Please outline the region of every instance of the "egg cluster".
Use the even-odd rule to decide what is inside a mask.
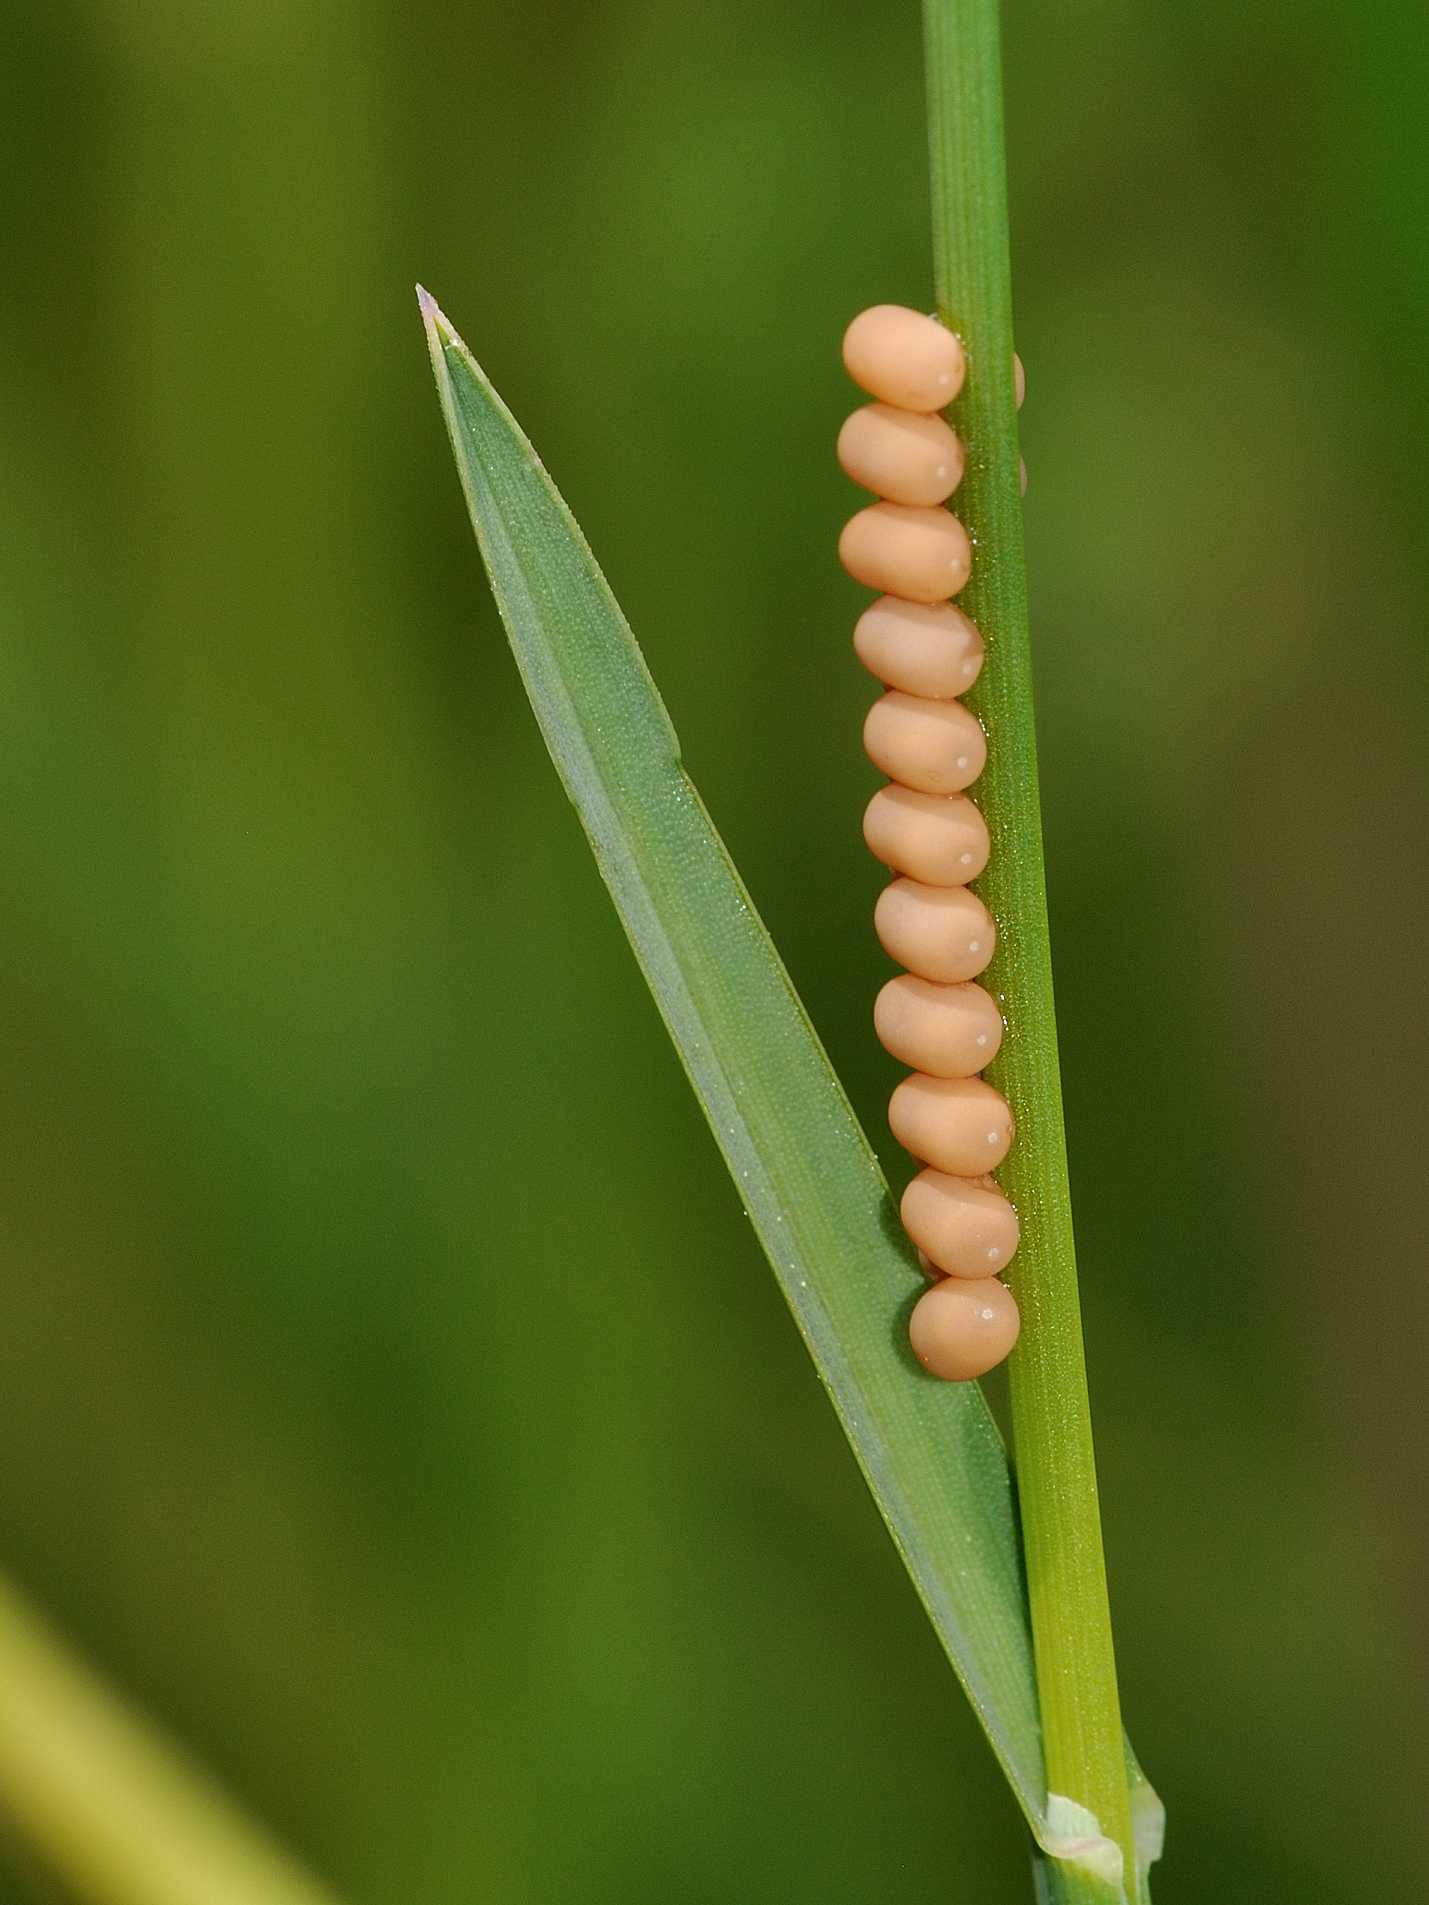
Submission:
[[[888,690],[870,711],[864,730],[866,752],[889,782],[874,795],[863,820],[866,843],[896,876],[877,901],[874,926],[886,953],[905,969],[877,997],[874,1026],[885,1049],[913,1069],[891,1095],[891,1131],[923,1166],[902,1197],[901,1218],[934,1282],[913,1309],[909,1327],[913,1350],[929,1372],[954,1381],[980,1376],[1010,1353],[1020,1328],[1016,1301],[999,1278],[1018,1246],[1017,1214],[990,1174],[1007,1155],[1015,1133],[1009,1104],[979,1074],[998,1050],[1004,1027],[998,1004],[976,980],[993,956],[997,929],[971,885],[987,863],[990,836],[968,792],[986,764],[986,738],[980,723],[957,699],[976,681],[984,657],[978,628],[951,601],[969,579],[972,553],[967,532],[945,506],[964,473],[964,447],[940,414],[960,392],[966,368],[958,337],[932,317],[887,304],[861,313],[844,335],[844,363],[855,382],[875,399],[849,416],[838,438],[838,456],[845,473],[879,499],[853,516],[840,536],[839,557],[853,578],[882,593],[854,628],[855,652]]]

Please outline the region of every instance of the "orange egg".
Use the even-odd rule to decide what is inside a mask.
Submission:
[[[944,409],[959,394],[966,364],[960,340],[936,319],[903,306],[884,304],[867,309],[850,323],[843,340],[843,362],[854,381],[876,398],[899,409],[924,413]]]
[[[839,558],[852,578],[881,592],[916,602],[937,603],[957,594],[967,581],[971,567],[971,546],[962,524],[945,509],[880,502],[858,512],[845,526],[839,541]]]
[[[982,1376],[1005,1359],[1016,1343],[1021,1325],[1016,1302],[1005,1286],[993,1278],[969,1282],[950,1277],[933,1285],[919,1298],[909,1318],[909,1341],[915,1355],[929,1373],[947,1381],[966,1381]]]
[[[997,942],[994,923],[979,898],[965,888],[935,888],[902,877],[884,889],[876,903],[874,919],[876,933],[889,956],[919,977],[946,984],[975,978],[990,962]]]
[[[1009,1201],[993,1184],[950,1175],[928,1167],[908,1184],[901,1202],[901,1217],[911,1240],[947,1275],[963,1278],[992,1277],[1004,1270],[1015,1252],[1019,1239],[1018,1219]]]
[[[963,794],[930,794],[891,782],[873,795],[864,814],[864,838],[871,851],[887,865],[916,880],[935,886],[957,886],[975,879],[986,864],[989,848],[988,832],[978,807]]]
[[[865,667],[889,687],[927,698],[949,698],[963,694],[976,680],[983,662],[982,636],[967,615],[950,602],[926,604],[884,595],[866,610],[855,625],[853,639],[856,654]]]
[[[933,1077],[966,1078],[980,1072],[994,1057],[1001,1043],[1003,1024],[997,1004],[984,988],[974,983],[936,984],[906,972],[889,981],[880,991],[874,1007],[875,1028],[881,1043],[893,1057]]]
[[[889,1107],[889,1127],[900,1143],[922,1162],[950,1175],[973,1177],[994,1169],[1007,1155],[1014,1136],[1013,1116],[1003,1095],[979,1077],[948,1078],[914,1072],[893,1092]]]
[[[929,700],[890,690],[874,704],[866,718],[863,737],[865,749],[875,766],[904,787],[927,794],[944,795],[959,792],[978,778],[987,762],[986,734],[977,718],[958,701]]]
[[[909,505],[936,505],[945,502],[960,482],[965,464],[962,444],[947,423],[937,416],[919,414],[876,403],[855,410],[844,423],[837,442],[837,458],[848,477],[883,499]]]

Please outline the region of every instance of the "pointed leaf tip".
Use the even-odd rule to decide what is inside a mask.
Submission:
[[[460,338],[432,295],[419,283],[416,290],[420,313],[433,348],[450,343],[459,344]]]

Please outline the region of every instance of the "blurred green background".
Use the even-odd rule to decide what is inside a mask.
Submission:
[[[856,1474],[638,975],[522,698],[464,519],[411,291],[418,276],[441,298],[544,453],[640,634],[702,789],[897,1183],[869,1003],[886,972],[868,922],[879,877],[859,842],[867,682],[846,641],[863,595],[836,568],[842,325],[868,302],[930,300],[918,14],[905,5],[243,0],[11,8],[0,85],[8,278],[0,325],[0,965],[5,1183],[0,1202],[0,1541],[5,1565],[103,1666],[357,1905],[1027,1901],[1020,1824]],[[1044,779],[1070,1134],[1125,1711],[1172,1821],[1157,1902],[1422,1898],[1423,1656],[1426,650],[1423,56],[1404,8],[1014,2],[1005,45]],[[10,1896],[48,1898],[15,1861]]]

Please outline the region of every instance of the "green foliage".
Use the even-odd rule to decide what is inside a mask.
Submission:
[[[288,7],[11,8],[1,192],[18,295],[0,302],[0,724],[1,1528],[8,1567],[65,1631],[356,1905],[1026,1905],[1021,1822],[885,1534],[725,1175],[532,724],[466,532],[408,288],[428,273],[552,466],[639,632],[697,780],[896,1190],[906,1167],[883,1122],[894,1074],[868,1027],[885,966],[868,922],[879,879],[858,838],[868,681],[847,650],[861,595],[837,570],[832,531],[855,503],[829,452],[849,401],[838,333],[860,303],[930,296],[917,10],[826,5],[294,0]],[[1008,0],[1004,17],[1039,734],[1067,1119],[1123,1696],[1177,1824],[1156,1900],[1418,1901],[1420,1530],[1423,1095],[1414,1042],[1426,913],[1423,453],[1421,21],[1399,6],[1163,9]],[[1376,984],[1348,989],[1328,893],[1351,893]]]
[[[509,637],[546,740],[676,1047],[894,1540],[1025,1812],[1036,1821],[1046,1792],[1007,1463],[995,1425],[977,1386],[939,1384],[922,1373],[908,1349],[902,1319],[924,1281],[874,1158],[750,899],[681,763],[674,733],[625,620],[573,518],[505,405],[439,310],[422,294],[434,368],[464,490]]]
[[[896,1545],[1029,1822],[1044,1848],[1061,1843],[1066,1828],[1049,1821],[1041,1736],[1006,1459],[979,1386],[938,1384],[918,1370],[900,1322],[922,1279],[876,1163],[763,926],[682,764],[674,732],[627,624],[580,530],[520,428],[442,312],[419,292],[436,378],[464,491],[506,629],[542,731],[665,1022]],[[1059,1895],[1069,1900],[1110,1895],[1083,1875]],[[1119,1726],[1114,1741],[1125,1796]]]

